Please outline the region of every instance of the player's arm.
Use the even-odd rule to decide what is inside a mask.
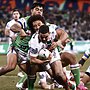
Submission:
[[[30,63],[37,64],[41,64],[50,62],[50,60],[49,59],[45,60],[41,60],[36,57],[30,56]]]
[[[5,36],[9,36],[10,34],[10,28],[9,21],[6,25],[5,30],[4,34],[5,32]]]
[[[15,24],[11,26],[10,30],[14,32],[15,33],[19,33],[21,37],[22,36],[26,36],[27,35],[23,29],[21,24],[18,22],[15,23]]]
[[[56,30],[58,39],[57,43],[58,45],[61,41],[61,43],[64,47],[68,42],[70,42],[69,36],[68,35],[65,31],[61,29],[58,29]]]
[[[81,58],[79,62],[79,63],[82,67],[84,64],[90,56],[90,49],[86,50],[84,54]]]
[[[22,27],[20,23],[17,22],[11,26],[10,30],[14,32],[15,33],[20,32],[22,28]]]
[[[37,49],[38,48],[34,48],[30,47],[29,51],[30,63],[38,64],[42,64],[45,63],[50,62],[51,58],[51,55],[48,55],[50,56],[46,59],[42,59],[39,57],[39,53]],[[32,46],[34,43],[31,44],[31,45]],[[35,47],[34,45],[33,47]]]
[[[14,38],[17,36],[10,34],[10,23],[7,23],[6,27],[5,28],[5,36],[10,37],[12,41],[16,39]]]
[[[5,36],[9,36],[10,34],[10,29],[5,28]]]
[[[70,43],[70,38],[69,40],[68,35],[64,30],[60,29],[57,29],[56,31],[57,35],[56,36],[56,40],[53,42],[52,43],[51,47],[48,49],[51,50],[57,47],[58,46],[62,48],[60,49],[64,49],[64,48],[69,41]]]

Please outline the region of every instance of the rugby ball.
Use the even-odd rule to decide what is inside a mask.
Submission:
[[[42,49],[40,50],[38,55],[39,59],[43,60],[44,59],[48,59],[49,55],[50,57],[51,52],[47,49]]]

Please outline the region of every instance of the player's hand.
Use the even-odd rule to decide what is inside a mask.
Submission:
[[[60,48],[63,50],[65,46],[64,47],[61,43]]]
[[[20,34],[21,37],[27,36],[27,35],[23,29],[21,29]]]
[[[48,58],[49,62],[52,58],[52,55],[50,53]]]
[[[67,38],[66,40],[62,42],[62,45],[65,47],[67,43],[69,43],[71,40]]]
[[[52,42],[52,43],[48,50],[51,51],[57,47],[57,43],[56,42]]]
[[[58,47],[57,42],[52,42],[52,44],[49,49],[51,51],[57,47],[57,45]],[[62,44],[61,45],[60,43],[60,47],[63,51],[64,47]]]

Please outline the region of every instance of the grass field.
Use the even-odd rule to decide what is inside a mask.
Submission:
[[[17,90],[17,88],[15,86],[17,82],[17,80],[18,82],[20,78],[17,76],[18,71],[18,67],[17,66],[15,70],[4,75],[0,76],[0,90]],[[2,66],[6,64],[6,55],[0,55],[0,66]],[[89,59],[81,69],[81,71],[85,71],[90,64],[90,60]],[[40,89],[40,88],[37,83],[38,81],[38,76],[35,84],[35,90],[41,90],[43,89]],[[83,54],[78,54],[76,55],[77,59],[78,61],[82,55]],[[90,90],[90,83],[86,84],[86,85],[89,89],[87,90]],[[54,89],[57,90],[65,90],[63,89]],[[69,69],[68,66],[67,68]]]

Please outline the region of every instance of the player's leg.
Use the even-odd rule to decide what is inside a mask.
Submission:
[[[20,87],[21,89],[24,82],[27,78],[27,74],[24,74],[24,77],[23,77],[17,82],[16,87],[20,89]]]
[[[15,69],[17,64],[17,55],[15,53],[11,52],[7,55],[7,64],[4,66],[0,67],[0,75],[2,75],[6,74],[6,73],[11,71]]]
[[[26,70],[26,66],[27,66],[25,61],[24,60],[25,63],[22,63],[18,64],[20,69],[25,72],[24,75],[24,77],[23,77],[17,82],[16,87],[20,89],[20,87],[21,89],[24,82],[27,78],[27,76],[26,72],[27,74]]]
[[[64,67],[65,66],[66,66],[70,64],[71,71],[74,76],[74,79],[76,83],[77,88],[80,83],[80,73],[79,64],[77,63],[75,55],[72,54],[67,52],[63,52],[61,55],[61,59]],[[83,85],[83,87],[84,87],[84,86]]]
[[[85,83],[90,82],[90,65],[83,76],[84,77],[80,80],[85,84],[87,84]]]
[[[60,60],[58,60],[52,63],[51,64],[51,68],[53,72],[54,76],[53,75],[54,78],[58,83],[63,85],[66,90],[69,90],[69,85],[68,87],[67,79],[62,67],[62,64]]]
[[[87,83],[90,82],[90,74],[89,76],[86,72],[81,80],[85,85]]]
[[[22,78],[23,76],[24,78],[24,74],[23,71],[19,68],[18,67],[19,71],[17,75],[17,76]]]
[[[36,65],[30,65],[30,63],[28,63],[27,66],[27,78],[24,82],[22,88],[24,88],[28,87],[28,90],[34,90],[34,84],[36,80],[36,73],[38,70],[38,66]]]

